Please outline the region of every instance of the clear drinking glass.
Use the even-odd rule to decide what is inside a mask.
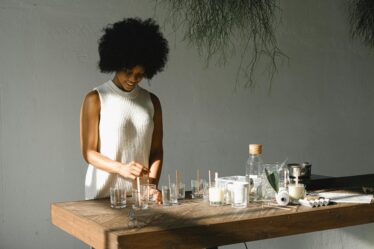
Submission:
[[[179,192],[178,186],[174,183],[171,184],[170,195],[170,203],[173,204],[178,204],[178,200]]]
[[[110,188],[110,199],[111,207],[114,208],[125,208],[126,206],[126,189],[123,187],[115,186]]]
[[[148,205],[151,206],[155,204],[156,204],[157,200],[157,192],[158,192],[157,188],[155,184],[145,184],[141,185],[141,187],[142,189],[143,187],[143,191],[146,199],[147,197],[148,201]]]
[[[177,187],[178,191],[178,200],[182,200],[185,199],[185,184],[183,183],[179,183]]]
[[[234,182],[231,186],[231,206],[235,208],[243,208],[247,207],[248,203],[248,183],[244,182]]]
[[[171,205],[170,190],[169,186],[165,185],[163,186],[162,187],[162,204],[165,206],[169,206]]]
[[[202,179],[197,180],[192,178],[191,183],[192,198],[203,198],[204,192],[204,187],[208,186],[206,180]]]
[[[148,208],[149,192],[148,190],[147,192],[147,187],[143,185],[141,185],[140,188],[140,190],[134,189],[132,193],[133,205],[132,204],[133,209],[138,209],[143,210]]]
[[[275,164],[264,164],[263,166],[264,170],[261,176],[261,181],[262,187],[261,185],[262,195],[262,200],[267,201],[269,201],[275,199],[275,191],[270,184],[268,180],[265,172],[265,168],[266,168],[269,174],[270,174],[274,172],[280,173],[278,172],[280,165],[277,163],[273,163]]]
[[[209,201],[209,185],[207,181],[203,181],[203,198],[205,201]]]

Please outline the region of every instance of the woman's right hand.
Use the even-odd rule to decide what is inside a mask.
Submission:
[[[148,169],[146,167],[139,163],[135,161],[131,161],[130,163],[125,164],[121,164],[119,168],[118,174],[119,174],[124,177],[127,178],[134,180],[138,177],[144,175],[142,174],[148,173]]]

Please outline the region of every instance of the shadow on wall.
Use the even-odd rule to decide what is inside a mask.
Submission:
[[[348,248],[363,249],[369,249],[373,248],[374,242],[374,224],[367,224],[344,228],[328,230],[303,234],[270,239],[250,242],[246,242],[248,249],[296,249],[300,248],[307,249],[325,248],[334,249]],[[223,246],[219,249],[245,249],[244,244],[234,244],[232,245]]]
[[[356,248],[360,249],[373,248],[374,244],[374,224],[365,224],[365,225],[350,227],[345,228],[341,229],[342,237],[342,243],[344,246],[344,248]]]

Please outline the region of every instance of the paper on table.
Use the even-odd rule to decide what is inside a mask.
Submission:
[[[321,197],[331,199],[329,200],[338,203],[364,203],[368,204],[372,202],[371,201],[373,197],[373,195],[364,194],[352,193],[344,193],[328,192],[319,193],[320,198]]]

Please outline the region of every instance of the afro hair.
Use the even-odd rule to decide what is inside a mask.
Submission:
[[[158,26],[153,19],[140,20],[139,18],[126,18],[121,21],[110,25],[103,29],[104,34],[99,41],[99,54],[100,58],[99,65],[100,72],[107,73],[116,72],[125,69],[130,69],[135,66],[140,65],[144,67],[144,77],[150,79],[157,73],[162,71],[167,61],[168,51],[169,53],[168,43],[160,31]]]

